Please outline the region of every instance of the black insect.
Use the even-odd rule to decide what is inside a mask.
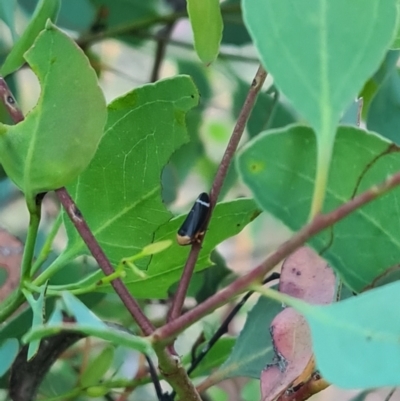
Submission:
[[[210,208],[210,201],[208,193],[201,193],[195,202],[193,206],[180,228],[177,233],[177,241],[179,245],[188,245],[200,240],[201,236],[204,234],[204,230]]]

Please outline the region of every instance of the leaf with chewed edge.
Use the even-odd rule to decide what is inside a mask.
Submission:
[[[304,316],[290,306],[277,315],[271,324],[270,328],[275,354],[274,361],[268,365],[261,375],[261,385],[263,401],[271,401],[288,388],[292,386],[294,382],[308,380],[315,364],[311,361],[313,353],[310,330]],[[323,259],[310,248],[302,247],[289,256],[283,263],[279,287],[280,292],[313,304],[328,304],[334,301],[336,289],[336,280],[332,270]]]
[[[24,193],[28,201],[34,203],[33,199],[37,194],[62,187],[71,183],[89,164],[96,151],[102,135],[106,117],[106,104],[95,73],[83,52],[72,39],[48,22],[45,29],[40,33],[32,47],[25,53],[24,57],[39,79],[41,87],[40,97],[34,109],[26,116],[25,120],[15,125],[0,124],[0,161],[7,174]]]
[[[108,119],[105,133],[94,158],[88,167],[68,189],[70,192],[100,245],[114,266],[122,259],[136,254],[153,241],[154,233],[159,226],[167,222],[172,216],[161,199],[161,173],[173,152],[188,140],[185,122],[185,113],[197,104],[199,96],[193,81],[187,76],[178,76],[138,88],[113,101],[108,107]],[[65,262],[89,251],[73,226],[67,221],[68,246],[56,263]]]

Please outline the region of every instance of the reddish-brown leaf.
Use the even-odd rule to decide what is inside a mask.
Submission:
[[[0,288],[0,302],[4,300],[19,284],[20,268],[23,250],[23,246],[20,240],[9,233],[0,227],[0,267],[6,274],[6,278]]]

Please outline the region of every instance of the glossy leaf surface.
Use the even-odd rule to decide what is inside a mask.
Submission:
[[[260,206],[274,215],[294,231],[298,230],[307,222],[308,210],[313,190],[315,167],[313,162],[316,150],[315,138],[310,128],[299,126],[292,126],[287,129],[277,130],[260,136],[245,147],[238,159],[238,167],[244,181],[251,189]],[[397,188],[373,202],[362,207],[343,220],[312,238],[309,243],[318,252],[324,249],[324,256],[330,264],[353,290],[359,291],[392,266],[398,263],[400,256],[400,243],[398,239],[398,211],[394,206],[400,201],[400,190]],[[390,144],[379,136],[351,127],[339,127],[334,150],[332,167],[329,178],[325,210],[332,210],[350,199],[355,195],[386,179],[388,175],[400,171],[400,156]]]

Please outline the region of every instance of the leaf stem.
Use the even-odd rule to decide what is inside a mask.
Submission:
[[[266,79],[267,73],[260,64],[256,73],[236,123],[224,154],[215,177],[210,193],[210,213],[208,217],[209,222],[212,212],[216,204],[225,178],[232,159],[235,153],[243,133],[257,97]],[[176,319],[180,316],[182,308],[190,281],[201,249],[201,243],[194,242],[185,265],[181,279],[179,282],[178,288],[173,299],[171,308],[168,314],[167,321],[170,322]],[[207,229],[208,222],[204,229]]]
[[[17,310],[17,308],[21,306],[24,301],[24,297],[23,296],[20,288],[18,288],[3,302],[1,303],[0,308],[0,323],[4,322],[7,319]]]
[[[33,265],[30,274],[31,278],[47,259],[51,251],[54,239],[57,234],[62,223],[61,212],[59,214],[54,222],[52,227],[40,252],[36,260]]]
[[[95,42],[108,38],[123,35],[131,34],[137,31],[145,30],[159,24],[168,24],[173,23],[179,19],[187,17],[187,11],[185,10],[163,15],[157,15],[144,18],[140,20],[135,20],[131,22],[115,26],[106,30],[96,33],[90,33],[80,38],[77,42],[79,46],[84,47]],[[240,4],[225,4],[221,6],[221,12],[225,13],[240,13]]]
[[[61,253],[51,264],[48,268],[47,268],[37,277],[33,280],[33,284],[39,286],[43,285],[49,279],[65,265],[68,260],[70,260],[70,255],[66,253]]]
[[[30,214],[30,218],[26,240],[22,259],[21,268],[21,272],[20,289],[24,288],[22,284],[30,279],[30,272],[32,267],[32,263],[33,259],[36,240],[41,216],[41,207],[42,201],[44,194],[40,194],[35,197],[34,202],[28,202],[28,209]]]
[[[329,174],[335,138],[335,132],[329,132],[321,137],[317,137],[317,169],[311,208],[310,212],[309,221],[310,221],[318,214],[322,211]]]
[[[154,332],[152,336],[153,343],[162,342],[167,343],[186,328],[224,304],[233,297],[243,292],[252,285],[261,281],[263,277],[279,263],[312,237],[332,225],[346,217],[351,213],[382,195],[395,187],[400,185],[400,171],[378,185],[373,187],[340,206],[336,209],[326,214],[319,214],[308,224],[299,231],[290,239],[284,243],[274,252],[268,256],[264,262],[220,291],[209,298],[202,303],[173,321],[169,322],[165,325]]]

